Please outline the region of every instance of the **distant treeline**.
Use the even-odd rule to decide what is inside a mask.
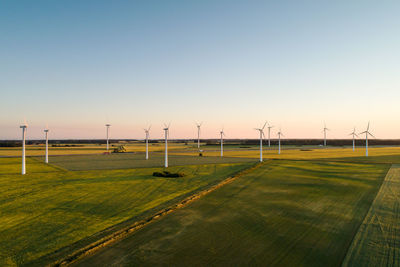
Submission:
[[[104,145],[107,141],[103,139],[94,139],[90,140],[86,139],[74,140],[49,140],[49,144],[53,147],[70,146],[77,146],[85,144],[98,145]],[[323,139],[281,139],[281,145],[304,146],[308,145],[313,146],[323,145]],[[225,145],[259,145],[259,139],[227,139],[223,141]],[[395,146],[400,144],[400,139],[369,139],[369,145]],[[348,146],[352,145],[352,139],[327,139],[327,146]],[[22,144],[20,140],[4,140],[0,142],[0,147],[21,147]],[[136,142],[144,142],[143,140],[131,139],[111,139],[110,144]],[[220,143],[220,139],[202,139],[201,142],[207,145],[216,145]],[[185,144],[198,142],[197,140],[191,139],[175,139],[168,142],[181,143],[185,143]],[[26,145],[35,145],[44,144],[45,140],[27,140]],[[365,145],[365,139],[356,139],[356,145]],[[164,139],[156,139],[154,140],[149,140],[149,143],[163,143]],[[278,141],[275,139],[271,139],[271,145],[277,145]],[[266,144],[268,140],[264,140],[264,144]]]

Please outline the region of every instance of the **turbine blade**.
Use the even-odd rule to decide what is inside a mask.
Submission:
[[[263,130],[265,127],[267,123],[267,120],[264,125],[261,129]]]

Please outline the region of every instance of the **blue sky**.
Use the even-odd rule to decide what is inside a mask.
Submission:
[[[395,1],[51,1],[0,1],[0,86],[2,103],[0,107],[0,139],[13,139],[21,137],[19,127],[25,117],[29,124],[29,139],[42,138],[42,128],[48,123],[53,138],[104,138],[104,123],[112,123],[111,136],[115,138],[143,138],[143,128],[152,123],[152,137],[162,137],[161,124],[171,121],[171,138],[192,138],[197,130],[193,121],[204,121],[203,136],[209,138],[217,137],[219,129],[223,126],[228,138],[258,138],[254,129],[267,120],[283,130],[287,138],[320,138],[324,120],[330,129],[329,138],[345,138],[355,125],[361,132],[370,119],[373,133],[379,138],[400,138],[400,16],[400,2]]]

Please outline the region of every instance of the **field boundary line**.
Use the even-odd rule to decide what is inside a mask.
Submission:
[[[263,165],[263,163],[256,163],[256,164],[231,176],[228,177],[216,184],[192,195],[187,197],[179,202],[161,210],[153,215],[139,221],[135,222],[129,226],[115,232],[92,243],[80,249],[79,249],[65,257],[47,265],[48,266],[68,266],[74,263],[84,257],[92,254],[102,248],[110,245],[122,239],[136,231],[161,218],[174,211],[184,207],[206,195],[236,180],[242,176],[247,174]]]
[[[388,170],[370,207],[367,213],[354,236],[341,265],[342,267],[351,266],[379,266],[383,265],[392,266],[397,266],[398,263],[395,259],[389,260],[390,256],[398,254],[400,250],[396,250],[396,243],[398,243],[398,237],[396,237],[396,232],[395,222],[390,221],[393,211],[398,205],[398,200],[393,198],[396,194],[393,190],[392,186],[399,188],[399,177],[394,174],[395,170],[400,168],[399,164],[392,164]],[[385,190],[389,190],[391,195],[386,194]],[[388,234],[394,234],[395,237],[391,236]],[[361,257],[364,261],[359,262]]]

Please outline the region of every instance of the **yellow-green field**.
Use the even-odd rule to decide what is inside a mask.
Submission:
[[[365,149],[360,147],[353,152],[352,148],[333,148],[301,149],[294,149],[282,150],[280,156],[277,150],[267,149],[263,149],[263,159],[286,159],[301,160],[324,159],[337,159],[348,158],[345,160],[350,160],[350,158],[357,158],[365,156]],[[400,161],[400,147],[371,147],[369,150],[369,157],[392,157]],[[229,150],[224,152],[224,156],[231,157],[242,157],[259,158],[259,150]],[[171,152],[171,154],[178,155],[198,155],[198,152],[187,151],[189,152],[180,151],[178,152]],[[219,156],[221,152],[217,151],[205,151],[203,156]]]
[[[354,238],[352,244],[342,266],[400,266],[400,176],[400,165],[394,165],[388,173],[375,200],[371,206],[369,212],[365,218],[358,232]]]
[[[49,146],[49,155],[63,155],[86,154],[100,154],[106,152],[106,145],[91,145],[85,144],[74,147],[55,147]],[[145,152],[145,143],[121,143],[119,144],[110,144],[110,153],[113,148],[122,145],[125,147],[127,152]],[[26,156],[41,156],[45,154],[45,145],[26,145]],[[10,148],[0,147],[0,157],[10,157],[21,156],[22,152],[22,147],[14,147]],[[164,143],[150,143],[149,146],[149,151],[151,152],[164,151]],[[172,143],[168,144],[169,151],[177,150],[186,149],[193,146],[188,146],[183,144],[177,143]]]
[[[78,262],[78,266],[202,266],[340,266],[349,245],[376,194],[388,168],[383,164],[337,163],[310,161],[297,161],[283,160],[266,162],[258,168],[192,204],[161,219],[115,244],[104,248]]]
[[[0,266],[25,265],[35,261],[37,265],[42,265],[41,257],[67,247],[64,253],[80,245],[85,244],[100,236],[107,229],[128,220],[134,220],[164,207],[169,203],[177,200],[202,188],[213,184],[249,166],[253,163],[195,165],[171,168],[168,170],[183,173],[187,176],[178,179],[153,177],[152,172],[163,170],[159,168],[145,168],[122,170],[82,171],[64,171],[29,158],[29,171],[26,175],[10,174],[5,166],[12,166],[16,167],[15,158],[0,159],[1,172],[0,180]]]
[[[80,261],[84,265],[152,265],[158,263],[169,265],[188,265],[194,261],[206,265],[233,265],[238,262],[247,265],[275,265],[340,266],[353,240],[360,240],[347,262],[348,266],[367,265],[358,256],[367,254],[378,262],[399,262],[387,260],[398,255],[398,250],[391,250],[383,243],[389,240],[396,248],[399,241],[395,226],[400,224],[400,210],[396,196],[400,195],[397,180],[400,176],[399,168],[394,168],[386,175],[392,164],[400,164],[400,147],[370,147],[369,157],[365,157],[365,150],[359,147],[354,153],[351,148],[313,148],[301,149],[286,146],[279,156],[274,148],[264,150],[264,162],[255,170],[186,207],[167,216],[128,237],[128,243],[118,243]],[[21,167],[20,148],[0,149],[0,163],[0,266],[43,265],[53,262],[123,227],[154,213],[254,165],[259,156],[257,147],[232,146],[225,150],[223,159],[215,147],[206,147],[201,158],[193,144],[170,144],[170,171],[186,173],[184,177],[175,179],[152,177],[153,171],[163,171],[163,143],[150,145],[150,160],[144,160],[144,143],[128,143],[126,147],[130,153],[101,155],[105,150],[105,146],[87,145],[80,147],[50,148],[50,164],[43,164],[43,146],[28,146],[27,175],[20,175]],[[385,176],[392,178],[387,181],[380,187]],[[376,214],[383,220],[377,224]],[[377,261],[381,255],[385,259]],[[378,245],[370,248],[371,243]]]

